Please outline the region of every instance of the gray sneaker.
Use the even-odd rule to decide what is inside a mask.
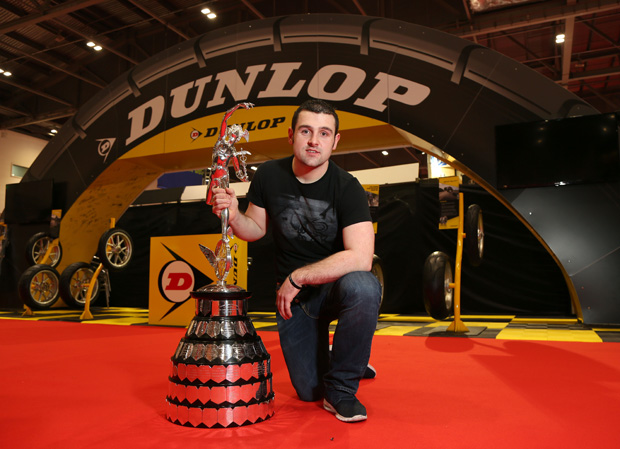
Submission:
[[[366,409],[354,395],[349,398],[341,399],[333,405],[325,398],[323,405],[326,410],[332,413],[334,413],[339,420],[349,423],[363,421],[367,419],[367,414]]]

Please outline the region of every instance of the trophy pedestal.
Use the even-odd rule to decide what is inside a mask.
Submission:
[[[196,313],[172,358],[167,400],[167,419],[173,423],[189,427],[224,428],[253,424],[270,418],[274,412],[274,397],[270,364],[270,357],[247,314],[247,301],[251,295],[246,291],[237,287],[212,284],[191,293],[196,303]]]

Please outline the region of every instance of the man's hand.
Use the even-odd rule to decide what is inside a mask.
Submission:
[[[287,278],[282,284],[280,288],[277,293],[276,303],[277,309],[281,316],[286,320],[292,317],[291,308],[291,304],[294,299],[300,290],[293,286]]]
[[[234,189],[229,187],[225,189],[221,188],[213,188],[212,211],[220,218],[223,210],[229,208],[229,222],[233,221],[238,213],[238,201]]]

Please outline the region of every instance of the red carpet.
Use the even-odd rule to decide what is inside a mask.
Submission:
[[[275,417],[262,423],[234,429],[199,429],[180,427],[165,420],[165,400],[169,360],[185,330],[178,328],[120,326],[58,322],[0,320],[0,445],[4,448],[192,448],[196,447],[325,448],[583,448],[618,447],[620,440],[620,343],[567,343],[431,337],[376,337],[371,361],[380,373],[376,379],[363,381],[358,396],[368,409],[369,421],[353,424],[341,423],[317,404],[297,401],[288,379],[275,332],[261,332],[261,337],[272,357],[275,398]]]

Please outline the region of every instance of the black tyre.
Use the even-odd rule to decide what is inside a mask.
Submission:
[[[57,302],[59,295],[59,275],[56,269],[49,265],[41,264],[37,264],[30,267],[23,272],[18,282],[18,293],[23,302],[33,310],[41,310],[48,309]]]
[[[381,287],[381,297],[380,304],[382,304],[384,296],[384,271],[382,262],[379,256],[373,254],[373,259],[372,264],[371,271],[376,278],[377,278],[380,283]]]
[[[483,259],[484,245],[484,233],[483,218],[480,206],[473,204],[468,207],[465,215],[464,226],[465,237],[464,242],[464,251],[468,261],[472,266],[476,267],[480,265]]]
[[[98,257],[107,269],[114,271],[122,270],[130,261],[133,254],[133,243],[129,234],[125,231],[119,228],[113,228],[106,231],[101,237],[98,246]]]
[[[453,280],[453,274],[450,262],[448,256],[444,253],[436,251],[427,258],[424,265],[423,274],[423,297],[426,310],[429,315],[437,320],[443,320],[454,314],[453,313],[454,304],[453,299],[453,290],[449,285]]]
[[[26,244],[26,259],[29,265],[41,264],[49,246],[55,240],[46,232],[40,232],[33,235]],[[51,248],[49,259],[45,264],[55,267],[60,263],[62,256],[62,247],[59,242]]]
[[[88,263],[81,262],[77,262],[68,266],[62,273],[60,280],[60,296],[67,305],[72,308],[84,308],[90,282],[94,275],[95,271]],[[100,285],[98,277],[93,287],[90,304],[92,305],[98,298],[100,291]]]

